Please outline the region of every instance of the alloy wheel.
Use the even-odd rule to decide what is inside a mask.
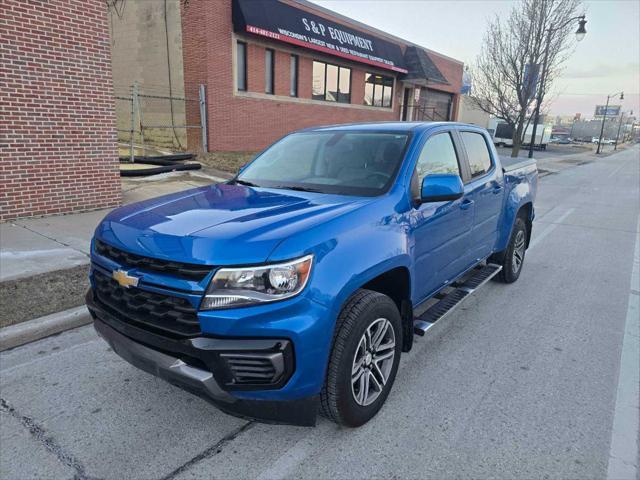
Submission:
[[[512,270],[514,274],[517,274],[519,271],[523,262],[525,253],[525,233],[523,230],[519,230],[516,235],[514,244],[513,255]]]
[[[382,392],[389,378],[393,365],[395,354],[395,333],[391,322],[385,318],[378,318],[367,327],[360,340],[354,356],[351,374],[352,396],[358,405],[365,406],[372,404]]]

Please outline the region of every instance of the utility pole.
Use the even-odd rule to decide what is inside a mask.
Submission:
[[[616,138],[614,146],[614,151],[617,150],[617,147],[620,133],[624,112],[621,112],[620,115],[619,125],[617,131]]]
[[[617,92],[607,96],[607,99],[605,109],[603,116],[601,127],[596,154],[600,154],[601,150],[601,145],[606,118],[608,113],[608,108],[610,99],[616,95],[620,94],[620,100],[624,100],[624,92]]]

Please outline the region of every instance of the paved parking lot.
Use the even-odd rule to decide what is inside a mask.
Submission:
[[[514,285],[489,284],[425,338],[417,340],[414,350],[403,357],[397,380],[385,407],[373,421],[358,429],[342,429],[321,418],[316,428],[265,425],[230,417],[205,402],[132,367],[113,353],[88,326],[0,354],[0,479],[55,478],[174,479],[207,478],[481,478],[614,478],[637,473],[637,380],[637,305],[640,286],[632,277],[634,250],[638,248],[639,151],[637,147],[544,177],[540,183],[533,239],[520,280]]]

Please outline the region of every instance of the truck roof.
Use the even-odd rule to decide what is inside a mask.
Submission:
[[[312,127],[300,130],[305,132],[314,131],[372,131],[398,132],[423,131],[440,126],[466,126],[478,128],[478,125],[467,124],[459,122],[414,122],[395,121],[391,122],[368,122],[330,125],[326,126]]]

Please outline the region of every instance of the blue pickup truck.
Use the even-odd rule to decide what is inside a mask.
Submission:
[[[91,249],[91,287],[85,298],[97,331],[121,357],[137,367],[211,401],[226,412],[267,422],[314,426],[318,412],[345,426],[361,426],[379,411],[394,384],[401,354],[411,349],[415,334],[422,335],[492,277],[508,284],[519,278],[531,234],[538,172],[534,161],[503,165],[486,130],[466,124],[393,122],[343,125],[309,129],[289,134],[261,153],[229,182],[176,193],[113,210],[97,227]]]

